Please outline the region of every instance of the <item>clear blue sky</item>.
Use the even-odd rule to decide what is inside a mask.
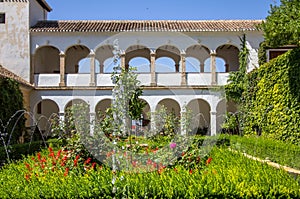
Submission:
[[[193,20],[210,19],[265,19],[268,14],[271,4],[275,5],[280,3],[280,0],[146,0],[148,1],[142,0],[46,0],[53,10],[50,13],[48,17],[51,20],[100,20],[104,19],[109,20],[115,19],[117,20],[121,19],[136,20],[162,19],[163,20],[184,20],[189,19]]]

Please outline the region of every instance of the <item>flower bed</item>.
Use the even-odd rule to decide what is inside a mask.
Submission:
[[[248,159],[240,154],[233,153],[225,147],[216,145],[205,158],[199,155],[203,146],[194,143],[173,166],[157,165],[160,167],[152,172],[138,172],[139,169],[131,172],[117,171],[115,187],[117,187],[115,195],[111,193],[113,188],[112,182],[113,174],[111,169],[105,166],[94,163],[93,158],[85,158],[78,155],[74,156],[71,151],[55,150],[50,148],[13,164],[7,165],[0,170],[0,194],[2,198],[77,198],[81,197],[110,198],[114,197],[119,198],[234,198],[265,198],[269,197],[276,198],[280,197],[289,198],[300,198],[299,179],[295,179],[284,171],[273,168],[265,164]],[[170,146],[178,147],[171,143]]]

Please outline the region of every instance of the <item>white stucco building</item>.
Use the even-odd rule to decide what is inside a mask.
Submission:
[[[110,78],[112,70],[113,43],[117,38],[121,52],[120,65],[124,67],[132,66],[137,67],[138,78],[145,91],[141,99],[148,103],[143,112],[145,118],[147,112],[154,112],[162,104],[179,116],[184,112],[184,106],[191,108],[200,122],[199,127],[207,127],[212,135],[217,133],[220,128],[225,111],[235,112],[236,107],[231,103],[225,101],[222,92],[218,88],[226,84],[229,72],[238,70],[239,64],[238,55],[241,42],[240,37],[245,34],[250,54],[248,69],[249,71],[258,66],[257,50],[263,39],[262,33],[255,27],[262,22],[258,20],[219,20],[201,21],[177,20],[164,21],[160,20],[120,21],[47,21],[47,13],[51,11],[50,6],[43,0],[0,0],[0,65],[13,72],[32,84],[33,88],[30,92],[30,109],[36,116],[43,115],[47,117],[56,112],[63,119],[65,110],[73,101],[83,101],[89,104],[91,119],[95,119],[95,114],[100,110],[104,110],[110,105],[113,85]]]

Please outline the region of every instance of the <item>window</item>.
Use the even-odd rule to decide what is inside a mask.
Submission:
[[[5,13],[0,13],[0,24],[3,23],[4,25],[5,21]]]

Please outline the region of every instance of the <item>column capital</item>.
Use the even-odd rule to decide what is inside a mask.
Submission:
[[[181,50],[180,55],[185,57],[186,55],[186,51],[185,50]]]
[[[210,50],[210,55],[212,56],[216,56],[217,55],[216,50]]]
[[[59,56],[61,57],[65,57],[66,56],[64,52],[62,51],[60,51]]]
[[[94,57],[95,57],[96,54],[95,53],[93,50],[91,50],[88,56],[89,58]]]
[[[125,51],[120,51],[120,57],[125,57],[126,54]]]

